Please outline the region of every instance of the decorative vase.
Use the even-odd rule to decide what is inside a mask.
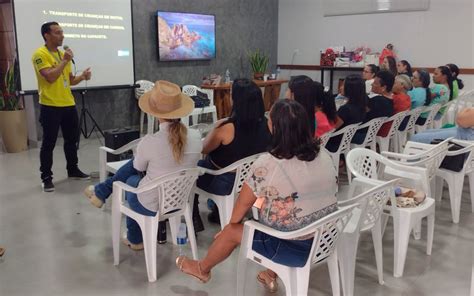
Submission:
[[[257,80],[263,80],[264,74],[265,73],[260,73],[261,72],[257,73],[254,73],[254,79]]]
[[[11,153],[15,153],[27,150],[27,131],[26,110],[17,110],[15,111],[0,111],[0,133],[6,152]]]

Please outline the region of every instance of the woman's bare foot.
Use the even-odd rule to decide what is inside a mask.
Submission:
[[[190,259],[184,256],[179,256],[176,260],[176,266],[183,272],[194,277],[203,283],[207,283],[210,279],[211,278],[211,274],[210,272],[206,273],[202,272],[201,267],[199,261],[193,260]]]
[[[261,271],[257,276],[257,280],[261,283],[263,284],[267,291],[271,293],[275,293],[278,289],[277,275],[272,271],[268,269],[269,270]]]

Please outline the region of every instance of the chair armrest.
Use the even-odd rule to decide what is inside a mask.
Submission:
[[[393,161],[412,160],[419,160],[419,159],[424,157],[424,152],[423,152],[419,154],[408,154],[398,153],[387,151],[383,151],[382,150],[381,155],[386,157]]]
[[[108,153],[110,153],[116,155],[121,154],[129,150],[131,150],[135,148],[138,144],[140,142],[141,138],[138,138],[119,148],[115,150],[112,149],[104,146],[99,147],[99,149],[106,151]]]

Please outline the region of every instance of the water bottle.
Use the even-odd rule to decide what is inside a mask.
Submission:
[[[179,256],[185,256],[185,248],[187,241],[186,223],[180,223],[178,232],[177,237],[177,242],[179,250]]]
[[[275,79],[280,79],[280,76],[281,70],[279,66],[276,71],[276,75]]]
[[[231,79],[230,76],[230,72],[228,68],[225,72],[225,83],[230,83]]]

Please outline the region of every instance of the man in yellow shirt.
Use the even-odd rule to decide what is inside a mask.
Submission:
[[[36,50],[32,56],[32,60],[38,83],[39,102],[41,107],[39,120],[43,129],[43,139],[40,154],[40,169],[44,192],[54,192],[53,175],[51,170],[53,161],[53,153],[59,129],[61,129],[64,140],[64,150],[67,163],[68,177],[76,179],[90,179],[89,175],[83,173],[78,167],[77,146],[80,134],[79,121],[74,99],[70,87],[91,78],[90,67],[77,76],[72,73],[71,64],[73,53],[70,48],[62,51],[57,48],[62,45],[64,37],[63,31],[57,22],[49,22],[42,25],[41,32],[46,44]]]

